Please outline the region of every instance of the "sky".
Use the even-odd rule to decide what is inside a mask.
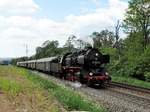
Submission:
[[[44,41],[48,40],[52,41],[53,40],[58,40],[61,47],[65,42],[69,36],[73,34],[82,39],[90,41],[89,36],[92,32],[96,31],[100,32],[101,30],[108,29],[113,31],[118,19],[119,21],[123,20],[125,12],[128,6],[127,0],[0,0],[0,58],[9,57],[17,57],[26,56],[26,45],[28,48],[28,56],[35,54],[35,50],[37,46],[41,46]],[[122,38],[125,34],[121,34]]]

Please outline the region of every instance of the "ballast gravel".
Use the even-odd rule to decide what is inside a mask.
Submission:
[[[84,94],[86,97],[91,99],[97,103],[97,104],[102,105],[109,111],[107,112],[150,112],[150,99],[148,99],[140,97],[125,93],[113,90],[114,89],[102,88],[97,89],[95,88],[91,88],[81,84],[77,82],[75,83],[59,79],[60,78],[56,78],[50,75],[35,71],[32,71],[35,73],[39,75],[44,78],[46,78],[53,81],[59,85],[63,85],[67,87],[69,87],[79,92],[80,93]]]

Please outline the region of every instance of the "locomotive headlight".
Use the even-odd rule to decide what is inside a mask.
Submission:
[[[91,72],[88,74],[91,76],[94,74]]]
[[[104,74],[108,76],[110,74],[107,72]]]

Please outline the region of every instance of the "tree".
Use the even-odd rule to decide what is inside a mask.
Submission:
[[[119,35],[119,31],[121,27],[119,20],[118,19],[117,24],[115,27],[115,42],[114,47],[118,49],[119,49],[119,37],[120,39]]]
[[[99,33],[100,32],[93,32],[91,36],[93,40],[94,44],[94,47],[98,48],[103,47],[112,47],[114,43],[115,39],[115,37],[114,33],[106,29],[107,30],[103,30]]]
[[[42,47],[37,47],[36,50],[36,54],[38,54],[42,51]]]
[[[77,48],[79,49],[83,49],[87,47],[91,46],[90,43],[86,42],[81,39],[77,39],[75,43],[77,44]]]
[[[96,48],[98,48],[102,46],[101,40],[100,37],[101,39],[100,35],[101,36],[99,32],[93,32],[91,36],[93,40],[93,46]]]
[[[76,38],[78,38],[74,35],[70,35],[67,40],[64,46],[64,49],[65,47],[67,51],[70,52],[74,49],[74,44]]]
[[[121,38],[120,40],[119,33],[121,26],[119,21],[118,19],[117,24],[115,27],[115,44],[112,46],[117,49],[118,53],[118,58],[120,59],[121,54],[121,50],[123,47],[123,42]]]
[[[35,59],[37,59],[41,57],[43,56],[41,56],[42,52],[42,47],[37,47],[36,50]]]
[[[36,59],[46,57],[55,56],[61,53],[58,51],[60,51],[58,47],[59,44],[58,41],[50,41],[49,40],[45,41],[42,45],[42,47],[37,47],[36,49],[36,53],[35,57]]]
[[[42,45],[42,47],[46,47],[47,45],[51,43],[49,40],[46,40]]]
[[[128,8],[124,22],[124,27],[126,31],[130,33],[131,32],[141,32],[141,33],[143,37],[143,46],[145,49],[148,43],[149,45],[150,33],[150,0],[131,0],[129,3],[129,8]]]

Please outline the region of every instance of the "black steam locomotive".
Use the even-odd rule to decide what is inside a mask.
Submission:
[[[17,65],[20,66],[27,68],[33,69],[49,73],[64,79],[72,81],[78,81],[82,83],[84,83],[88,85],[101,85],[105,83],[110,81],[111,79],[107,72],[106,73],[104,65],[109,62],[109,55],[104,55],[98,51],[98,49],[90,47],[83,50],[81,50],[74,52],[66,53],[65,55],[57,57],[43,58],[44,59],[33,60],[22,62],[18,62]]]

